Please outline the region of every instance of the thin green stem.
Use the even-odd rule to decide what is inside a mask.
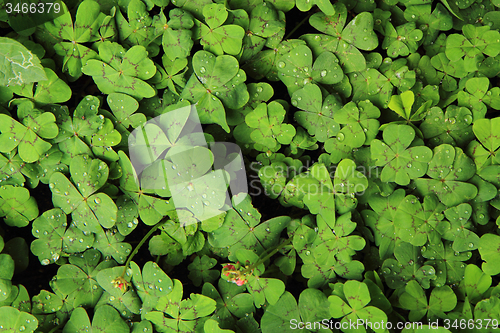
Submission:
[[[297,25],[285,36],[284,40],[286,40],[298,29],[307,21],[312,14],[313,13],[310,13]]]
[[[249,267],[242,271],[242,274],[245,274],[251,271],[270,258],[280,250],[291,243],[293,239],[293,237],[289,237],[288,240],[279,245],[271,252],[263,258],[253,264]]]
[[[151,228],[147,234],[146,234],[135,248],[128,258],[125,264],[123,273],[121,274],[122,279],[125,275],[127,269],[133,257],[137,254],[139,250],[142,246],[156,230],[166,222],[165,217],[164,218]]]

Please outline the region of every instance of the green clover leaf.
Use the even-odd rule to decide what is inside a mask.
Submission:
[[[471,258],[472,254],[470,251],[461,252],[457,252],[453,250],[451,242],[445,241],[444,246],[442,240],[438,237],[433,237],[425,247],[424,245],[421,249],[422,256],[428,259],[424,264],[431,265],[435,268],[434,273],[437,277],[434,282],[437,287],[441,287],[446,284],[452,284],[460,282],[463,277],[466,265],[463,262]]]
[[[51,145],[41,138],[51,139],[57,136],[58,132],[57,126],[54,124],[55,118],[53,114],[49,112],[45,112],[34,118],[30,116],[24,118],[24,126],[9,116],[4,114],[0,114],[0,147],[0,152],[7,153],[17,147],[19,155],[23,161],[30,163],[37,161],[43,153],[50,149]]]
[[[491,276],[497,275],[500,271],[500,268],[498,264],[499,254],[497,250],[500,245],[500,236],[493,234],[483,234],[480,239],[478,249],[480,254],[484,261],[481,268],[487,274]]]
[[[219,272],[210,269],[215,266],[217,262],[216,259],[203,255],[202,257],[196,256],[193,262],[188,265],[189,273],[188,277],[193,281],[194,285],[199,286],[202,284],[202,280],[205,283],[213,283],[219,276]]]
[[[412,22],[398,25],[395,29],[391,22],[385,22],[385,38],[382,44],[382,48],[387,50],[389,57],[395,58],[399,56],[407,56],[411,53],[413,53],[417,50],[419,42],[423,37],[423,32],[416,28],[416,24]]]
[[[93,77],[94,81],[103,93],[108,94],[115,92],[125,93],[139,99],[152,97],[155,95],[155,91],[150,85],[143,81],[152,78],[156,72],[156,68],[152,60],[148,58],[148,53],[143,45],[135,45],[126,51],[120,44],[107,41],[99,45],[99,56],[101,60],[93,59],[87,60],[82,68],[83,73]]]
[[[342,298],[336,295],[329,296],[328,300],[330,303],[330,315],[335,318],[342,318],[341,322],[357,321],[359,319],[372,322],[381,322],[387,320],[387,315],[381,310],[373,306],[367,306],[371,299],[370,293],[368,287],[365,283],[353,280],[347,280],[343,286],[343,291],[344,297]],[[363,326],[361,329],[344,329],[345,332],[367,332]],[[376,329],[375,327],[374,332],[384,332],[383,328]]]
[[[436,279],[435,268],[429,265],[424,265],[420,248],[409,243],[401,241],[394,247],[394,257],[397,259],[389,258],[384,261],[381,268],[381,272],[388,286],[393,289],[397,289],[405,286],[411,281],[416,282],[424,288],[429,289],[431,281]]]
[[[442,4],[438,3],[434,8],[431,4],[422,4],[410,6],[405,9],[404,14],[405,19],[411,22],[415,22],[420,28],[424,35],[422,40],[424,45],[427,45],[435,40],[440,31],[449,31],[453,26],[453,18]]]
[[[159,32],[162,33],[162,45],[165,52],[164,56],[171,60],[175,60],[177,58],[187,58],[189,55],[193,45],[192,34],[190,30],[194,25],[194,21],[192,15],[188,12],[178,8],[175,8],[169,11],[169,18],[168,22],[163,12],[160,13],[160,19],[156,22]]]
[[[156,75],[149,81],[155,85],[156,89],[163,89],[168,87],[170,91],[178,95],[186,85],[186,81],[185,74],[187,70],[187,66],[188,62],[186,58],[178,58],[174,60],[170,60],[166,55],[162,55],[162,61],[163,67],[156,63],[157,70]]]
[[[20,85],[47,80],[47,76],[36,54],[34,54],[21,43],[11,38],[5,37],[0,37],[0,54],[3,60],[0,65],[1,71],[0,82],[0,86]]]
[[[198,328],[204,324],[200,319],[209,315],[216,309],[216,301],[203,295],[197,294],[191,294],[190,298],[182,300],[183,290],[183,286],[179,280],[174,280],[174,285],[172,290],[168,295],[160,297],[155,308],[160,311],[152,311],[146,314],[145,318],[152,322],[157,330],[161,332],[179,332],[194,332]]]
[[[167,200],[163,200],[159,198],[143,193],[147,191],[140,188],[135,170],[127,155],[123,151],[119,151],[119,164],[122,170],[122,174],[120,178],[120,188],[126,195],[125,201],[131,200],[131,205],[133,204],[139,212],[139,215],[142,221],[147,225],[153,225],[160,221],[169,212],[175,210],[175,206]]]
[[[350,235],[356,227],[356,223],[351,221],[351,211],[342,215],[336,220],[333,228],[332,229],[322,217],[317,218],[318,224],[318,228],[326,231],[319,237],[315,241],[316,246],[313,251],[316,262],[321,265],[330,265],[333,260],[334,262],[334,255],[338,261],[345,262],[350,262],[353,255],[358,251],[362,250],[366,246],[366,241],[361,237],[357,235]]]
[[[275,101],[273,101],[268,104],[262,103],[258,105],[255,109],[246,116],[245,120],[248,126],[255,129],[249,134],[254,142],[261,144],[265,150],[270,149],[274,151],[278,150],[281,144],[289,144],[295,135],[296,133],[295,128],[290,124],[285,124],[283,123],[286,113],[286,111],[281,104]]]
[[[320,88],[314,84],[308,84],[301,89],[294,92],[292,96],[292,105],[304,111],[297,111],[295,114],[295,118],[300,125],[304,126],[310,135],[314,135],[317,140],[324,143],[328,138],[337,134],[340,128],[338,124],[334,119],[334,115],[340,108],[341,103],[339,98],[334,95],[328,95],[323,99]]]
[[[91,324],[90,320],[86,311],[84,308],[77,308],[72,312],[69,320],[65,327],[65,332],[80,332],[90,328],[94,332],[105,333],[103,332],[113,331],[119,333],[125,333],[130,332],[130,329],[125,321],[121,317],[119,312],[111,306],[107,305],[103,305],[96,308]]]
[[[60,208],[67,214],[72,213],[73,221],[78,228],[86,232],[100,233],[101,229],[100,225],[109,228],[113,227],[116,221],[117,211],[117,207],[111,198],[106,193],[94,193],[104,185],[108,177],[109,171],[108,166],[103,162],[97,159],[92,159],[82,155],[78,155],[72,162],[70,166],[70,171],[73,183],[71,182],[62,174],[58,172],[51,176],[49,185],[52,191],[52,199],[55,206]]]
[[[295,48],[306,44],[303,40],[293,39],[291,40],[283,41],[276,47],[276,51],[272,49],[264,49],[251,58],[242,68],[254,79],[259,80],[265,77],[271,81],[279,81],[280,79],[278,75],[278,59],[287,54]]]
[[[266,312],[262,318],[261,323],[263,333],[270,333],[280,331],[284,331],[284,327],[289,327],[289,332],[293,332],[294,323],[303,322],[320,322],[323,318],[327,318],[331,315],[327,312],[329,306],[327,297],[317,289],[309,288],[301,292],[299,297],[298,304],[294,297],[287,291],[281,296],[277,303],[266,308]]]
[[[439,197],[440,201],[449,207],[457,205],[466,202],[475,198],[478,192],[476,186],[463,182],[468,180],[474,175],[476,168],[474,163],[460,148],[451,146],[446,143],[434,148],[434,155],[430,161],[428,167],[427,174],[432,179],[422,178],[414,180],[418,193],[425,196],[430,193],[434,193]]]
[[[3,253],[0,256],[0,262],[1,266],[0,271],[0,301],[8,300],[14,290],[14,288],[11,281],[14,274],[15,263],[12,257],[9,254]]]
[[[209,51],[219,56],[225,54],[236,55],[240,52],[242,44],[242,40],[245,33],[244,29],[240,26],[236,25],[223,25],[228,16],[228,12],[224,5],[220,4],[212,4],[203,7],[203,14],[206,24],[200,23],[200,27],[201,43],[207,51]]]
[[[487,105],[492,108],[496,109],[500,109],[500,88],[496,87],[489,90],[489,80],[483,77],[481,78],[471,78],[466,81],[465,86],[465,91],[459,91],[458,96],[458,100],[459,106],[464,106],[472,110],[474,121],[485,117],[487,109]]]
[[[263,223],[259,223],[261,216],[253,207],[249,196],[245,194],[239,194],[232,197],[233,208],[227,212],[222,226],[216,230],[210,233],[208,239],[211,245],[215,247],[229,247],[229,252],[234,253],[238,248],[249,249],[261,254],[266,249],[276,245],[278,239],[276,236],[280,234],[283,229],[286,228],[291,219],[289,216],[281,216],[273,218]]]
[[[473,127],[473,131],[475,135],[482,145],[476,148],[484,152],[486,156],[486,160],[479,165],[478,164],[478,169],[480,169],[491,164],[500,164],[500,150],[498,149],[500,146],[500,137],[495,133],[497,133],[496,129],[500,126],[500,117],[492,119],[480,119],[474,122]]]
[[[84,251],[94,243],[94,235],[84,233],[73,225],[73,224],[66,230],[67,222],[66,214],[59,208],[54,208],[44,213],[34,220],[32,233],[37,239],[31,243],[31,251],[37,256],[43,265],[48,265],[51,261],[56,262],[60,257],[63,251],[69,253],[75,253]]]
[[[30,220],[31,221],[37,217],[39,212],[37,204],[34,198],[30,196],[30,192],[25,187],[15,187],[11,185],[0,186],[0,214],[4,219],[5,223],[10,226],[23,227],[28,225]]]
[[[224,327],[230,327],[234,325],[236,317],[237,318],[245,317],[245,313],[250,313],[255,311],[255,308],[252,296],[248,293],[244,293],[245,289],[245,286],[239,286],[233,283],[229,283],[223,279],[219,279],[216,289],[211,283],[204,283],[202,290],[202,294],[215,300],[217,304],[214,312],[211,318],[216,320]]]
[[[443,217],[442,213],[445,207],[438,199],[435,195],[432,194],[425,197],[423,207],[416,196],[411,195],[407,196],[399,205],[394,219],[396,225],[399,229],[399,235],[403,241],[410,243],[415,246],[423,246],[430,239],[434,236],[443,234],[448,228],[447,223],[442,221]]]
[[[108,230],[103,232],[102,230],[96,234],[96,237],[94,247],[98,250],[105,256],[112,256],[118,263],[123,264],[126,260],[131,251],[132,247],[129,243],[122,242],[124,239],[126,237],[118,233],[114,233]]]
[[[38,319],[29,313],[22,311],[10,306],[2,306],[0,309],[0,325],[4,329],[13,332],[25,331],[26,333],[34,332],[38,326]]]
[[[271,305],[276,304],[281,296],[285,291],[285,285],[281,280],[272,278],[265,278],[260,275],[264,274],[265,269],[263,263],[254,269],[253,275],[248,276],[248,282],[245,284],[248,290],[253,297],[254,303],[257,308],[260,308],[266,301]],[[235,253],[236,260],[246,265],[250,265],[255,263],[259,260],[259,256],[253,251],[239,248]]]
[[[384,129],[383,134],[384,142],[376,139],[371,142],[371,155],[377,166],[384,166],[381,175],[381,180],[385,182],[392,181],[400,185],[409,185],[410,179],[414,179],[422,176],[426,173],[428,164],[432,157],[432,151],[427,147],[423,146],[419,146],[408,148],[414,139],[415,135],[415,131],[412,127],[405,125],[399,125],[391,124]]]
[[[368,68],[360,72],[350,73],[349,75],[349,81],[352,85],[353,93],[352,100],[356,102],[361,101],[370,100],[375,105],[380,108],[387,108],[391,97],[394,86],[392,85],[391,81],[378,70],[373,68]],[[401,77],[402,77],[400,73],[396,73]]]
[[[471,251],[476,249],[479,245],[479,236],[473,232],[474,228],[472,223],[469,219],[472,213],[472,208],[468,203],[463,203],[457,206],[449,208],[444,212],[446,217],[450,222],[450,229],[443,237],[453,242],[452,249],[457,252]]]
[[[316,40],[321,42],[328,50],[336,54],[340,61],[345,73],[349,73],[366,69],[366,62],[362,54],[358,49],[369,51],[375,49],[378,45],[378,39],[373,29],[373,17],[371,13],[367,12],[363,12],[355,17],[345,26],[347,15],[347,10],[344,4],[339,2],[334,5],[335,14],[326,16],[324,13],[315,13],[310,17],[309,22],[317,30],[331,36],[321,36]],[[314,52],[320,54],[315,49],[314,45],[310,45]]]
[[[41,290],[39,295],[33,297],[32,302],[33,300],[33,314],[40,314],[53,313],[57,311],[61,310],[63,303],[62,298],[57,295],[53,293],[49,292],[45,290]]]
[[[73,255],[69,257],[69,264],[62,265],[58,270],[55,280],[53,289],[64,296],[70,295],[67,301],[69,305],[74,307],[83,306],[94,307],[102,296],[103,290],[97,281],[97,275],[100,270],[115,266],[116,262],[109,260],[100,262],[101,257],[101,253],[94,249],[89,249],[80,255]]]
[[[368,202],[373,211],[369,210],[363,210],[362,213],[367,225],[370,226],[375,233],[375,242],[378,247],[379,245],[379,254],[381,259],[385,259],[389,257],[392,252],[393,254],[396,240],[396,234],[400,232],[394,222],[397,208],[405,197],[405,191],[402,189],[398,189],[386,197],[385,197],[380,194],[375,194],[368,199]]]
[[[404,309],[410,310],[409,319],[413,321],[417,321],[421,319],[426,315],[429,320],[433,320],[437,317],[443,317],[445,312],[453,310],[457,304],[457,298],[454,292],[449,286],[445,286],[433,289],[428,302],[427,303],[427,298],[421,286],[415,281],[409,281],[405,288],[405,292],[400,297],[400,303]]]
[[[138,265],[133,262],[131,263],[132,275],[132,280],[138,294],[142,301],[143,313],[147,313],[153,310],[159,298],[172,290],[173,285],[172,281],[165,272],[163,272],[156,263],[149,261],[143,266],[142,273]]]
[[[343,143],[353,148],[358,148],[365,144],[369,145],[376,136],[378,134],[379,122],[376,118],[380,117],[380,110],[369,101],[365,101],[356,103],[352,102],[347,103],[344,107],[336,112],[334,116],[334,120],[339,123],[344,125],[337,135],[337,139],[344,137]]]
[[[134,128],[138,127],[141,124],[146,122],[146,117],[142,114],[138,113],[134,114],[139,107],[139,103],[132,97],[128,95],[120,93],[110,93],[107,98],[107,102],[110,108],[117,120],[117,127],[120,131],[120,124],[126,129],[130,126]]]
[[[455,146],[464,146],[465,144],[473,139],[473,131],[471,130],[471,126],[473,118],[471,111],[464,107],[458,107],[454,105],[450,105],[444,113],[440,107],[432,107],[426,115],[424,120],[419,127],[425,139],[429,139],[429,146],[434,147],[443,144],[449,144]]]
[[[238,16],[238,20],[234,20],[230,23],[238,23],[246,32],[243,38],[243,47],[240,62],[245,62],[255,56],[261,56],[264,46],[273,47],[280,42],[283,37],[285,30],[285,17],[284,13],[276,9],[272,3],[262,3],[257,5],[250,11],[250,18],[245,11],[238,11],[242,14],[235,15],[236,11],[232,11],[231,14]]]
[[[481,300],[483,295],[491,285],[493,279],[489,275],[484,273],[479,267],[473,264],[468,264],[465,270],[464,279],[460,286],[463,290],[464,288],[468,299],[471,303],[475,303]]]
[[[341,82],[344,76],[341,68],[335,64],[339,62],[338,58],[332,53],[327,51],[320,54],[313,63],[313,59],[311,49],[304,45],[300,45],[278,59],[277,66],[280,80],[286,85],[290,94],[312,82],[326,84],[335,84]],[[330,66],[333,62],[334,66]]]
[[[245,84],[246,76],[244,71],[239,68],[238,61],[234,57],[227,55],[216,56],[206,51],[197,51],[193,57],[193,66],[194,72],[188,81],[181,94],[181,98],[185,98],[191,102],[196,104],[200,117],[200,121],[204,124],[217,123],[227,132],[229,132],[229,128],[226,122],[226,117],[224,106],[233,109],[242,108],[250,98]]]
[[[119,41],[125,45],[129,44],[134,45],[141,45],[145,47],[155,47],[156,50],[152,49],[148,49],[153,53],[158,53],[158,47],[150,43],[158,36],[155,33],[154,21],[149,15],[148,11],[144,2],[137,0],[132,0],[127,3],[126,7],[128,22],[125,18],[120,10],[116,10],[116,22],[119,32]]]
[[[65,107],[52,108],[52,112],[55,114],[60,131],[58,135],[54,140],[58,145],[59,149],[64,153],[62,162],[69,165],[74,157],[81,154],[87,155],[91,155],[91,151],[86,142],[82,140],[86,137],[90,138],[95,133],[99,130],[99,128],[104,122],[104,117],[98,114],[100,101],[97,97],[91,96],[87,96],[79,102],[79,103],[73,114],[73,118],[69,116],[69,110]]]
[[[98,2],[91,0],[84,0],[78,7],[74,22],[70,12],[66,7],[63,15],[57,17],[52,21],[45,23],[45,28],[54,36],[58,36],[57,44],[54,47],[57,54],[63,58],[63,72],[67,71],[72,81],[74,81],[82,75],[82,67],[87,60],[97,58],[97,53],[83,44],[97,41],[99,38],[97,34],[98,29],[101,25],[103,18],[100,14],[100,6]]]
[[[489,26],[476,27],[470,24],[462,26],[463,35],[459,34],[450,34],[446,40],[446,55],[450,61],[455,61],[465,56],[465,69],[470,72],[477,70],[477,60],[480,55],[483,54],[493,57],[497,56],[500,52],[500,33],[495,30],[490,30]]]
[[[430,102],[425,105],[421,106],[417,111],[412,113],[412,107],[415,101],[415,97],[413,91],[409,90],[404,92],[399,95],[393,95],[388,105],[390,109],[397,113],[400,117],[404,118],[407,122],[412,121],[419,121],[423,119],[423,113],[427,108]]]

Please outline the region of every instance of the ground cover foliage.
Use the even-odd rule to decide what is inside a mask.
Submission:
[[[2,3],[0,49],[0,279],[0,332],[202,332],[206,333],[309,332],[414,332],[418,329],[395,327],[398,322],[423,322],[422,332],[495,332],[500,318],[500,235],[500,89],[497,85],[500,72],[500,2],[496,0],[338,0],[191,0],[70,0],[60,4],[62,13],[31,27],[22,26],[17,17],[24,9]],[[41,291],[15,281],[36,274],[39,268],[54,268]],[[249,194],[227,192],[245,169]],[[243,163],[220,142],[236,143],[242,151]],[[203,133],[194,131],[193,109],[203,125]],[[372,327],[348,325],[361,320],[372,323]],[[133,158],[143,161],[138,170]],[[131,143],[148,148],[134,150]]]

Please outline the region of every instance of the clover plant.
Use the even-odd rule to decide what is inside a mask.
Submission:
[[[0,7],[0,333],[28,332],[205,333],[356,332],[496,332],[500,318],[500,112],[500,2],[496,0],[119,0],[58,1],[52,4],[53,13],[40,13],[49,2],[1,1]]]

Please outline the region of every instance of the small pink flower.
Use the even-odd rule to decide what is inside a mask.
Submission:
[[[248,281],[245,279],[241,279],[239,278],[235,280],[235,283],[239,286],[245,285],[244,284]]]

